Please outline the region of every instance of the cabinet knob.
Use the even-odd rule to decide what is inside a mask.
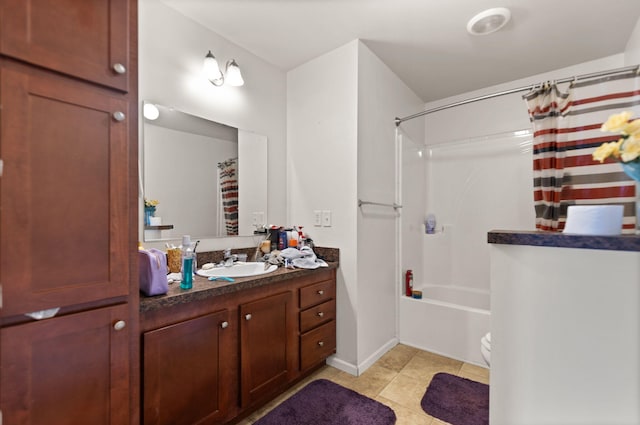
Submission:
[[[324,342],[323,341],[319,341],[318,344],[319,347],[323,347],[324,346]]]
[[[246,313],[245,318],[247,321],[250,320],[251,320],[252,316],[251,314],[247,314]]]
[[[125,328],[126,326],[126,322],[122,320],[118,320],[113,326],[116,331],[119,331]]]
[[[126,68],[123,64],[119,63],[115,63],[113,66],[113,70],[118,74],[122,74],[126,73]]]
[[[323,312],[319,312],[318,311],[317,316],[322,318],[324,315],[324,313]]]
[[[317,291],[318,295],[324,295],[324,290],[319,290]]]
[[[222,322],[220,326],[222,326],[220,327],[224,329],[226,328],[230,325],[229,324],[227,321],[223,321],[225,322]]]
[[[120,121],[124,121],[125,117],[125,115],[124,113],[120,111],[117,111],[113,113],[113,118],[117,121],[122,122]]]

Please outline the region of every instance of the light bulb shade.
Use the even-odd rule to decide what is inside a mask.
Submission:
[[[143,107],[143,115],[146,119],[151,120],[156,120],[159,116],[159,110],[156,106],[156,105],[149,103],[145,103]]]
[[[240,69],[237,63],[233,60],[228,61],[226,65],[226,81],[232,86],[243,86],[244,82]]]
[[[206,77],[209,81],[215,85],[220,85],[224,82],[224,78],[217,61],[210,50],[205,57],[203,65],[203,71]]]

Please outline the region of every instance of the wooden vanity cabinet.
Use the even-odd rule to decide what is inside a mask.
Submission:
[[[129,336],[132,331],[124,320],[128,315],[128,305],[122,304],[25,324],[0,328],[2,368],[0,391],[2,395],[2,418],[5,424],[54,425],[120,425],[129,423],[129,402],[130,392],[129,371],[130,361]]]
[[[0,423],[15,425],[75,424],[134,425],[139,423],[138,347],[139,343],[137,246],[138,232],[137,4],[136,0],[0,0],[0,416]],[[47,310],[54,314],[48,318],[30,314]]]
[[[142,313],[143,424],[147,425],[168,424],[214,424],[231,423],[247,415],[281,393],[298,380],[322,364],[335,349],[335,269],[325,269],[236,292],[146,311]]]
[[[128,91],[130,87],[129,76],[131,71],[129,53],[130,34],[129,29],[130,25],[137,26],[137,20],[129,14],[130,0],[111,0],[89,1],[67,0],[1,0],[0,5],[0,14],[2,21],[0,28],[0,53],[23,61],[62,73],[123,91]]]
[[[128,229],[128,167],[127,152],[130,114],[128,101],[120,95],[97,86],[76,81],[12,62],[0,61],[0,102],[5,106],[0,117],[0,146],[4,169],[1,179],[3,213],[0,219],[2,264],[0,278],[3,285],[3,316],[7,316],[129,295],[129,272],[129,234],[122,229]],[[112,115],[117,112],[124,114],[126,119],[118,122]]]
[[[240,317],[241,405],[246,406],[255,402],[290,380],[296,368],[295,359],[294,343],[296,327],[292,293],[288,291],[266,297],[240,305],[239,310]]]
[[[145,425],[185,425],[214,423],[227,415],[228,403],[224,396],[226,390],[222,376],[230,361],[227,355],[229,351],[220,348],[231,344],[229,324],[229,311],[223,310],[163,327],[143,334],[143,417]]]
[[[304,286],[299,289],[300,317],[299,325],[300,329],[300,369],[304,371],[318,364],[336,351],[336,292],[335,279],[329,279]]]

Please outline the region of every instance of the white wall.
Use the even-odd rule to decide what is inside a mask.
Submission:
[[[253,225],[267,225],[264,219],[267,213],[263,207],[268,204],[268,182],[258,176],[268,176],[267,149],[267,138],[263,135],[242,130],[238,131],[238,155],[242,160],[239,165],[238,184],[242,189],[239,193],[239,205],[243,206],[238,210],[239,234],[244,235],[252,233],[257,227]]]
[[[625,54],[624,63],[629,66],[634,65],[640,64],[640,18],[635,26],[634,30],[627,43],[624,54]]]
[[[640,361],[640,256],[639,252],[492,244],[491,249],[491,301],[492,305],[491,346],[490,424],[495,425],[617,424],[637,425],[640,421]]]
[[[287,73],[287,155],[276,162],[287,169],[288,215],[291,224],[307,224],[305,230],[319,246],[340,248],[340,266],[338,270],[337,305],[337,357],[348,369],[357,363],[356,331],[357,315],[357,187],[357,42],[354,41],[306,63]],[[311,227],[314,222],[313,210],[330,210],[332,214],[332,227]]]
[[[356,40],[304,64],[287,74],[287,154],[289,217],[290,224],[313,223],[313,210],[330,210],[332,214],[332,227],[307,227],[313,240],[320,245],[340,248],[341,255],[338,273],[337,318],[338,322],[337,353],[331,361],[333,365],[355,374],[359,374],[396,342],[396,324],[395,217],[388,209],[364,211],[357,206],[357,199],[388,203],[395,202],[394,169],[394,117],[399,113],[415,111],[422,103],[364,44]],[[417,124],[413,129],[421,136],[422,129]]]
[[[139,99],[174,107],[183,111],[242,129],[266,135],[268,139],[268,172],[269,192],[267,218],[269,222],[282,223],[286,222],[286,167],[277,165],[282,163],[286,155],[286,78],[285,73],[156,0],[139,0]],[[245,82],[243,87],[215,87],[202,76],[202,62],[209,49],[223,63],[234,57],[241,68]],[[222,249],[228,247],[246,247],[255,244],[252,236],[201,240],[199,251]],[[167,164],[168,169],[183,168],[183,164]]]
[[[448,109],[427,115],[425,119],[426,144],[431,144],[530,128],[525,102],[522,98],[523,92],[519,92]],[[557,79],[622,67],[624,63],[623,53],[556,70],[462,94],[425,104],[425,110],[459,101],[511,89],[529,86],[543,81]]]
[[[358,132],[357,185],[358,199],[383,203],[396,203],[395,128],[394,117],[408,115],[421,107],[422,102],[364,43],[358,42]],[[395,268],[396,258],[396,238],[398,214],[392,208],[376,206],[364,206],[358,209],[357,246],[358,291],[358,363],[360,371],[366,369],[388,349],[397,343],[396,304],[401,272]],[[423,136],[419,122],[408,126],[407,130],[420,140]]]

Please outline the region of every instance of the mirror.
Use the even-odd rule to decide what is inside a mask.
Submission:
[[[220,237],[252,235],[256,227],[267,223],[267,136],[232,127],[161,105],[145,101],[143,105],[143,192],[146,200],[158,201],[153,218],[143,223],[145,241],[156,241],[179,239],[186,234],[191,235],[192,240]]]

